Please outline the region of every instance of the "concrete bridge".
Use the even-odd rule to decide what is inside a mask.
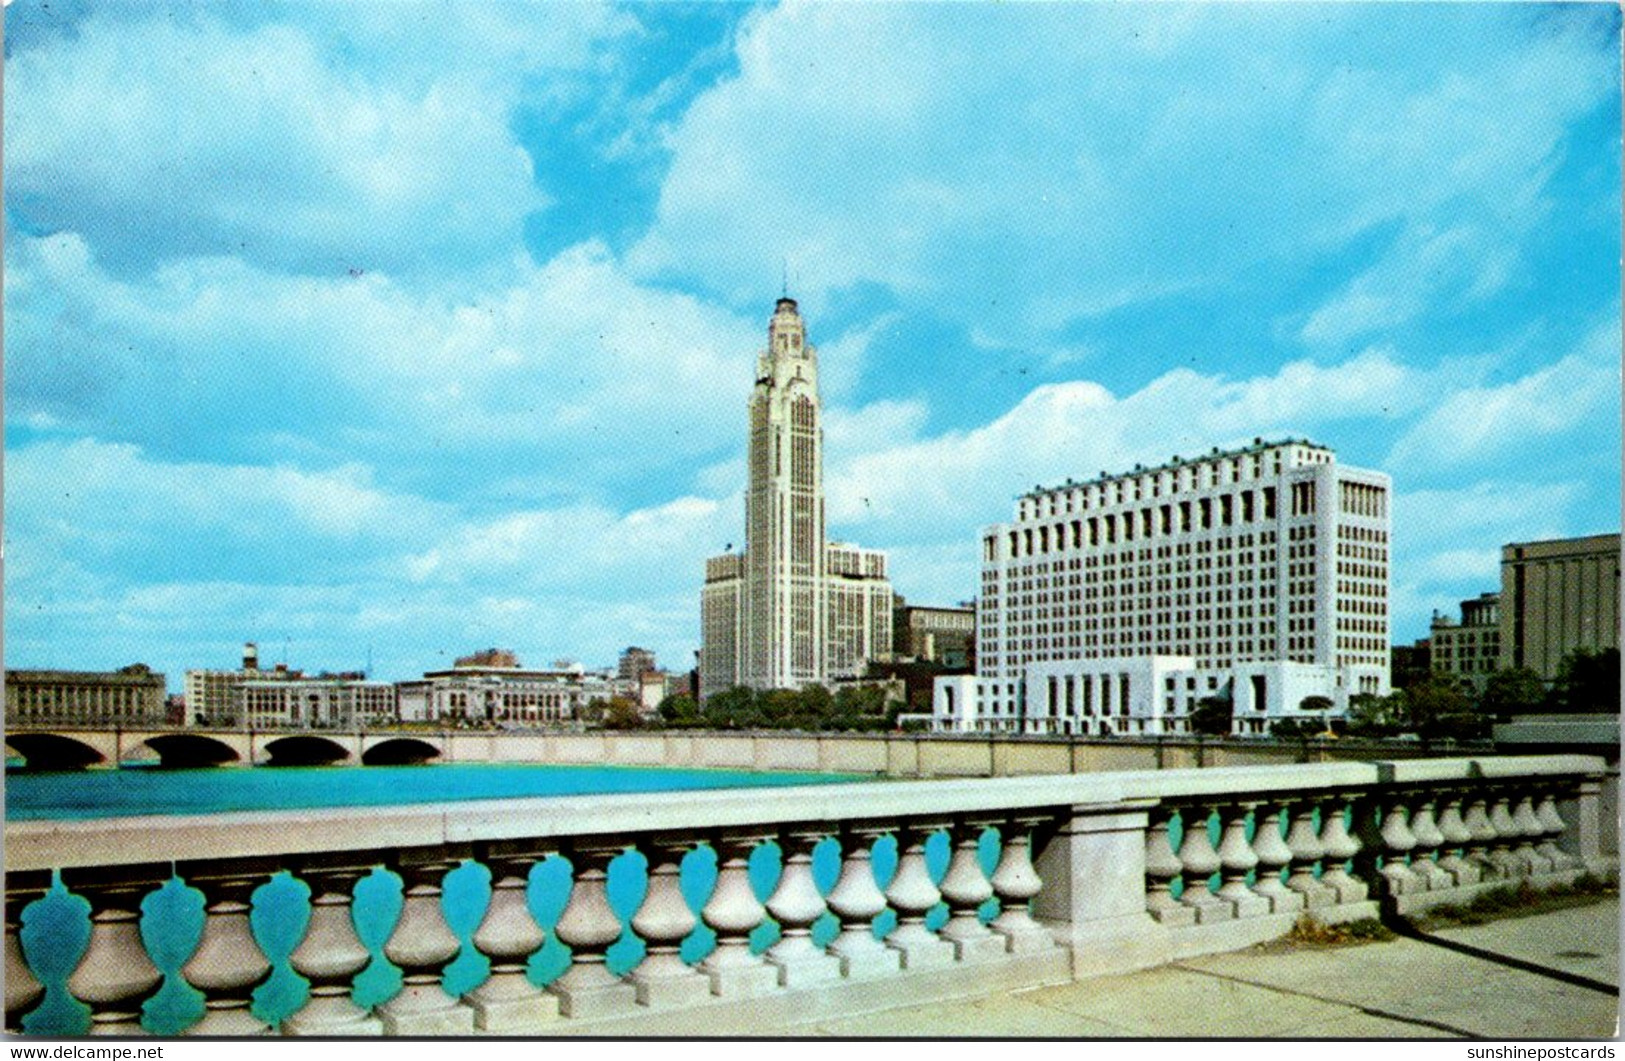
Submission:
[[[25,726],[8,729],[5,743],[32,768],[59,769],[159,762],[166,766],[291,765],[344,764],[386,765],[420,762],[475,762],[604,765],[863,774],[892,777],[988,777],[1417,758],[1428,752],[1419,744],[1330,741],[1282,742],[1184,737],[1142,739],[1007,735],[830,733],[667,730],[573,732],[554,730],[246,730],[238,728],[86,728]]]
[[[451,743],[440,733],[310,731],[306,730],[264,731],[192,728],[20,728],[7,730],[5,741],[9,749],[35,769],[71,769],[155,762],[172,768],[240,765],[309,765],[342,764],[392,765],[432,761],[443,756]]]

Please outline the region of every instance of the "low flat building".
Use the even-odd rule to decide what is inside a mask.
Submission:
[[[1613,533],[1579,538],[1506,544],[1502,550],[1500,609],[1500,667],[1505,668],[1529,668],[1548,681],[1556,678],[1565,657],[1575,652],[1619,649],[1620,599],[1620,533]]]
[[[244,724],[256,728],[350,729],[394,724],[398,719],[396,688],[392,683],[368,680],[359,673],[292,679],[246,679],[236,686],[237,716]]]
[[[286,681],[303,679],[303,672],[289,668],[286,663],[279,663],[268,669],[260,669],[257,645],[253,641],[244,644],[241,667],[237,669],[188,669],[184,676],[185,723],[194,725],[236,727],[245,723],[241,713],[242,699],[239,695],[240,687],[247,681]]]
[[[586,674],[579,666],[548,670],[528,670],[517,665],[517,659],[512,666],[465,665],[425,673],[422,679],[396,682],[399,717],[404,722],[506,726],[518,728],[554,726],[576,722],[591,699],[611,697],[610,679]]]
[[[135,664],[110,672],[88,672],[57,670],[6,670],[5,675],[5,714],[7,725],[164,725],[166,720],[166,675],[154,672],[144,664]]]
[[[973,667],[976,617],[974,606],[942,607],[910,605],[898,596],[894,615],[894,651],[899,658],[939,664],[955,669]]]

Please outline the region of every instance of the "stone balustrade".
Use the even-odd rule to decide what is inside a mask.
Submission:
[[[30,906],[59,881],[89,904],[89,938],[65,989],[89,1009],[92,1033],[135,1034],[163,976],[141,939],[142,899],[177,876],[202,896],[202,937],[177,974],[203,996],[203,1014],[188,1031],[203,1035],[722,1034],[772,1030],[796,1021],[1141,968],[1196,954],[1233,949],[1282,935],[1303,915],[1331,923],[1374,916],[1383,904],[1403,914],[1525,881],[1536,887],[1616,871],[1599,846],[1602,761],[1585,755],[1249,767],[610,796],[200,816],[13,823],[6,830],[6,1026],[15,1031],[46,990],[18,939]],[[381,953],[400,972],[401,988],[381,1003],[361,1003],[355,984],[373,956],[356,931],[357,882],[380,866],[401,879],[401,906]],[[466,950],[443,901],[449,873],[473,861],[490,870],[490,898],[466,942],[490,967],[482,982],[453,994],[448,970]],[[256,890],[282,872],[309,886],[308,921],[296,946],[275,962],[252,924]],[[280,969],[309,984],[302,1006],[271,1024],[256,1014],[254,990]],[[529,891],[537,866],[558,858],[569,864],[568,897],[556,919],[538,920]],[[636,911],[616,913],[608,886],[611,864],[632,850],[648,863]],[[684,863],[699,855],[716,859],[715,882],[701,899],[684,894]],[[567,967],[546,983],[531,970],[545,947],[568,947]],[[630,939],[643,949],[630,968],[617,969],[609,954]],[[766,853],[778,871],[764,887],[751,868]],[[895,850],[895,872],[877,879],[880,845]],[[686,943],[709,931],[715,941],[708,953],[685,955]],[[839,853],[820,888],[817,859]]]

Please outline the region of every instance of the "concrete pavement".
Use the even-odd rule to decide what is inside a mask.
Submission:
[[[870,1037],[1309,1038],[1385,1038],[1596,1039],[1618,1035],[1619,906],[1615,899],[1586,906],[1434,932],[1442,943],[1411,939],[1328,947],[1277,942],[1234,953],[1201,957],[1142,972],[959,1002],[915,1006],[785,1028],[780,1034]],[[1611,994],[1584,984],[1584,980],[1614,986]]]

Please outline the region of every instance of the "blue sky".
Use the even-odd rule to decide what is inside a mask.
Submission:
[[[1395,478],[1395,640],[1422,637],[1431,611],[1496,586],[1502,542],[1618,529],[1620,504],[1620,15],[1612,5],[910,5],[96,4],[18,0],[5,10],[5,645],[8,666],[112,667],[140,659],[168,672],[230,664],[246,638],[306,669],[361,667],[401,679],[483,646],[604,665],[634,642],[683,667],[696,647],[702,558],[742,539],[745,407],[754,357],[785,267],[823,358],[831,535],[889,550],[896,588],[915,601],[956,602],[975,592],[978,532],[1031,486],[1269,436],[1306,435]]]

